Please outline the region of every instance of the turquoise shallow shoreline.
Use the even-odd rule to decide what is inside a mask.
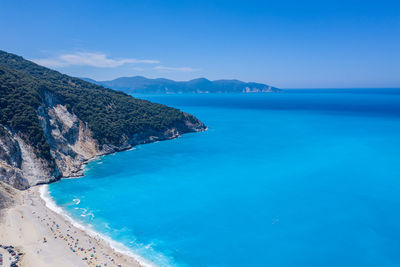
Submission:
[[[49,189],[49,185],[45,184],[40,186],[39,191],[40,198],[44,201],[47,208],[60,215],[63,216],[66,221],[70,223],[75,227],[83,231],[92,237],[100,238],[106,241],[106,243],[116,251],[123,254],[135,259],[141,266],[146,267],[154,267],[154,264],[150,261],[137,254],[133,253],[133,251],[122,243],[117,241],[93,228],[91,224],[87,224],[78,219],[62,208],[55,203],[54,198],[50,194]],[[74,199],[73,202],[78,205],[80,201],[78,199]],[[76,177],[74,178],[64,178],[67,179],[80,179]],[[97,158],[92,160],[99,160]]]
[[[84,178],[68,179],[49,185],[50,193],[56,203],[77,220],[123,244],[134,252],[162,266],[365,266],[391,266],[400,264],[400,237],[399,216],[396,211],[400,201],[399,191],[400,161],[398,154],[400,146],[400,97],[399,90],[322,92],[318,91],[292,92],[280,94],[229,95],[183,95],[143,96],[150,100],[179,108],[196,116],[210,128],[206,132],[187,134],[177,139],[139,146],[132,150],[102,157],[88,164]]]

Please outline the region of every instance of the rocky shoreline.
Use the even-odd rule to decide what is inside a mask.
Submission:
[[[100,145],[87,125],[75,115],[69,112],[67,108],[54,96],[49,93],[46,97],[46,106],[40,108],[39,117],[46,139],[50,146],[51,154],[54,160],[55,168],[50,167],[52,162],[44,160],[36,155],[33,147],[28,144],[16,133],[7,128],[2,127],[5,133],[0,138],[0,180],[18,189],[26,189],[34,185],[50,183],[66,177],[78,177],[83,175],[83,167],[90,160],[96,157],[130,149],[137,145],[176,138],[185,133],[201,131],[206,130],[206,126],[198,120],[194,123],[188,120],[184,121],[184,125],[176,125],[163,132],[158,132],[150,129],[139,133],[131,137],[125,137],[125,142],[118,146],[107,144]]]
[[[141,99],[78,79],[38,65],[13,54],[0,50],[0,97],[2,101],[0,112],[0,180],[18,189],[27,189],[35,185],[53,182],[63,177],[74,177],[82,175],[82,165],[94,157],[125,150],[140,144],[175,138],[186,133],[206,130],[206,126],[194,116],[171,107]]]

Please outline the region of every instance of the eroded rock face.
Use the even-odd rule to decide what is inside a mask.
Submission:
[[[40,123],[44,131],[47,141],[50,145],[51,153],[62,176],[64,177],[81,175],[81,167],[84,162],[102,153],[96,140],[93,139],[92,134],[90,130],[85,123],[81,121],[78,117],[67,110],[66,106],[53,95],[49,93],[45,93],[45,106],[39,108],[38,113]]]
[[[2,209],[6,208],[12,205],[14,202],[16,194],[15,189],[14,189],[8,185],[0,181],[0,219],[2,214]]]
[[[11,133],[4,127],[0,125],[1,129],[0,140],[0,180],[16,188],[24,189],[30,186],[27,180],[24,176],[22,170],[22,155],[21,150],[17,141],[13,138]]]
[[[14,138],[18,143],[20,149],[22,160],[21,168],[23,176],[27,181],[29,186],[32,186],[38,184],[44,183],[48,183],[56,180],[59,176],[57,169],[50,166],[51,163],[41,158],[37,157],[33,147],[24,142],[22,138],[15,134]]]
[[[0,135],[0,180],[18,189],[25,189],[36,184],[47,183],[54,181],[61,177],[65,177],[82,175],[81,167],[87,160],[104,153],[100,150],[96,141],[92,138],[92,134],[87,125],[77,118],[74,114],[70,113],[64,105],[53,95],[46,93],[43,106],[39,107],[38,112],[38,118],[45,134],[46,140],[50,144],[51,154],[55,161],[55,165],[48,161],[40,158],[36,155],[35,151],[32,146],[26,143],[21,137],[2,126],[4,134]]]
[[[188,114],[184,115],[178,110],[144,100],[136,99],[121,92],[118,92],[71,77],[41,66],[10,53],[0,51],[0,182],[3,181],[16,188],[22,189],[41,183],[48,183],[63,177],[80,175],[82,166],[88,160],[96,156],[128,149],[135,145],[145,143],[174,138],[185,133],[204,130],[205,126],[200,121]]]
[[[67,109],[66,105],[53,94],[49,92],[45,92],[43,98],[43,104],[39,107],[37,112],[39,121],[44,133],[47,142],[50,146],[50,151],[54,162],[47,160],[38,157],[33,147],[25,142],[21,136],[0,125],[0,180],[18,189],[25,189],[37,184],[48,183],[56,180],[62,177],[68,177],[79,176],[83,174],[82,168],[83,164],[94,157],[128,149],[136,145],[157,141],[176,138],[183,133],[188,132],[202,131],[206,128],[203,123],[188,114],[185,113],[186,121],[182,121],[172,126],[166,131],[162,132],[149,129],[129,137],[123,136],[124,142],[118,146],[110,144],[104,144],[100,146],[86,123],[81,120]]]
[[[25,143],[21,137],[2,126],[3,133],[0,137],[0,180],[18,189],[25,189],[33,185],[50,182],[50,181],[55,179],[57,175],[53,168],[49,167],[49,163],[45,160],[38,158],[35,153],[33,148],[29,145]]]

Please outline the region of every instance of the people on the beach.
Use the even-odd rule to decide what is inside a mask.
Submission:
[[[37,219],[42,222],[46,222],[45,224],[52,234],[54,239],[58,238],[65,241],[69,247],[70,251],[81,256],[81,260],[86,263],[90,266],[109,266],[107,262],[103,262],[98,256],[96,248],[93,244],[92,239],[88,238],[87,243],[89,246],[85,247],[84,242],[77,238],[70,232],[71,226],[68,225],[68,229],[62,229],[62,228],[55,218],[51,218],[47,213],[44,218],[37,216]],[[122,257],[114,252],[112,256],[104,252],[101,252],[103,257],[115,266],[123,266],[119,263],[117,263],[115,258],[120,258]],[[96,238],[92,238],[98,246],[100,241]],[[46,237],[43,237],[43,243],[47,243],[48,241]],[[77,230],[72,233],[77,234]],[[35,214],[34,212],[31,214]],[[36,252],[39,253],[39,251]]]

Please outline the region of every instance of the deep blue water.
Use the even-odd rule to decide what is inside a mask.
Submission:
[[[278,94],[222,95],[179,95],[145,96],[146,99],[176,107],[195,115],[210,127],[207,132],[188,134],[177,139],[139,146],[135,149],[103,157],[88,164],[85,177],[78,179],[66,179],[50,185],[50,192],[56,202],[75,218],[91,225],[97,230],[125,244],[137,253],[160,265],[197,266],[400,266],[400,90],[308,91],[302,90]],[[81,199],[77,206],[73,199]]]

